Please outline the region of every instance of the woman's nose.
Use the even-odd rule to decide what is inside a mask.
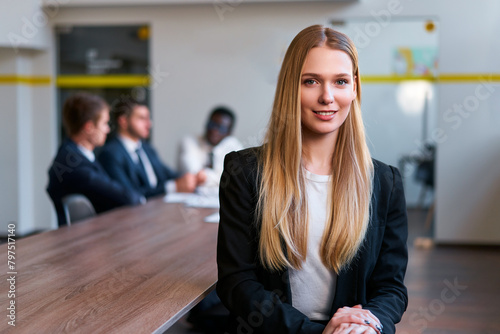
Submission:
[[[325,86],[320,97],[320,103],[325,104],[327,105],[332,103],[334,99],[333,95],[333,91],[332,87],[326,86]]]

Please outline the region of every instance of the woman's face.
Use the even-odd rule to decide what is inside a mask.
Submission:
[[[353,65],[351,60],[347,53],[338,50],[334,50],[327,47],[317,47],[310,50],[306,58],[301,77],[301,115],[302,131],[304,136],[328,136],[332,135],[336,138],[338,130],[345,120],[349,113],[352,102],[356,97],[356,88],[355,77],[353,77]]]

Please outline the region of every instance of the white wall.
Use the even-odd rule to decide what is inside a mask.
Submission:
[[[424,113],[428,113],[427,126],[432,129],[436,126],[437,114],[437,102],[436,85],[429,81],[422,81],[409,80],[402,82],[362,82],[362,107],[369,148],[373,157],[389,164],[403,168],[402,172],[405,189],[405,194],[408,207],[429,206],[432,202],[433,196],[432,191],[425,189],[424,198],[421,204],[422,183],[414,179],[416,163],[401,163],[405,158],[422,156],[425,152],[423,146],[427,138],[423,138]],[[373,18],[355,18],[333,27],[352,37],[358,49],[359,59],[359,66],[362,79],[371,76],[393,76],[395,69],[395,51],[400,48],[427,48],[437,51],[438,45],[439,23],[435,21],[435,31],[429,33],[425,28],[426,18],[408,18],[404,19],[394,18],[384,26],[380,24],[373,25]],[[370,37],[376,35],[374,39]]]
[[[151,47],[151,63],[157,84],[152,91],[152,106],[156,128],[153,134],[153,141],[163,158],[171,165],[175,165],[175,153],[178,140],[183,134],[201,132],[207,112],[216,104],[224,103],[235,109],[239,117],[236,129],[237,136],[248,146],[256,145],[269,116],[279,64],[286,48],[292,37],[305,26],[315,23],[327,23],[331,19],[367,18],[377,22],[377,13],[397,7],[399,17],[436,17],[440,23],[440,72],[445,73],[500,73],[500,64],[497,60],[500,51],[498,14],[500,10],[500,4],[497,0],[464,1],[458,6],[455,0],[388,1],[376,0],[351,4],[316,3],[263,4],[235,2],[233,8],[222,15],[211,5],[169,6],[122,8],[61,8],[52,20],[51,24],[117,24],[148,23],[152,26]],[[437,209],[436,234],[438,241],[481,242],[500,243],[500,233],[497,228],[500,216],[494,204],[500,200],[499,187],[500,169],[493,167],[500,163],[500,141],[495,130],[500,127],[498,89],[482,101],[472,117],[464,118],[461,127],[447,131],[448,137],[438,148]],[[438,91],[439,105],[438,127],[449,128],[453,123],[443,119],[444,112],[455,103],[461,103],[469,94],[473,95],[478,82],[466,84],[441,84]],[[54,92],[48,90],[48,99],[36,94],[37,101],[48,106],[37,118],[55,122]],[[36,63],[35,71],[47,68],[51,75],[55,75],[49,59]],[[56,152],[50,135],[41,136],[51,148],[45,151]],[[34,183],[40,185],[45,174],[34,172]],[[51,159],[37,152],[37,159],[47,161]],[[55,132],[55,123],[42,128]],[[469,157],[480,159],[475,163],[467,163]],[[47,215],[46,210],[40,214]]]
[[[437,222],[435,232],[437,240],[444,242],[487,243],[499,244],[500,238],[500,89],[500,84],[477,84],[445,85],[440,89],[441,109],[444,113],[440,119],[440,127],[446,131],[446,138],[439,147],[437,180],[438,184],[437,193],[438,201]],[[458,105],[464,105],[460,112],[450,112]]]
[[[156,5],[171,5],[173,4],[178,5],[209,4],[217,6],[222,10],[227,7],[231,7],[244,1],[248,3],[253,2],[257,3],[276,2],[302,2],[305,0],[43,0],[43,5],[49,5],[57,3],[64,7],[84,7],[107,6],[133,6]],[[347,2],[358,1],[356,0],[308,0],[311,1],[326,1]]]
[[[51,119],[54,107],[51,103],[55,90],[50,85],[35,85],[20,81],[0,85],[0,95],[3,105],[0,129],[1,178],[0,201],[0,235],[5,235],[7,223],[15,222],[17,226],[17,235],[23,235],[38,230],[48,229],[56,225],[51,205],[45,192],[47,168],[55,147],[55,131],[51,126],[56,123]],[[0,30],[0,76],[10,76],[25,78],[50,75],[53,61],[45,57],[52,53],[48,52],[51,34],[50,21],[59,11],[59,5],[41,9],[41,0],[6,1],[2,0],[0,4],[0,20],[2,24]]]
[[[59,127],[57,123],[56,102],[56,89],[53,84],[32,87],[31,93],[32,143],[33,179],[32,190],[34,198],[33,209],[34,215],[32,223],[33,229],[40,230],[44,230],[57,227],[56,217],[52,203],[45,190],[48,182],[48,169],[57,150],[57,142]],[[32,68],[32,75],[48,76],[52,76],[55,71],[55,54],[53,46],[52,35],[47,40],[48,48],[43,52],[31,52],[29,58]]]
[[[0,8],[2,12],[0,15],[1,22],[0,35],[0,47],[10,48],[14,51],[18,51],[26,48],[35,49],[43,49],[46,45],[48,35],[48,31],[44,29],[51,17],[53,17],[58,9],[58,7],[51,9],[41,9],[42,0],[22,0],[18,1],[6,0],[0,0]]]
[[[2,85],[0,88],[0,101],[2,101],[2,106],[0,128],[0,226],[2,234],[6,234],[8,224],[14,222],[18,222],[18,193],[19,191],[17,182],[18,158],[18,149],[17,140],[13,140],[17,135],[17,130],[18,110],[17,101],[18,89],[16,85]],[[16,67],[15,57],[12,55],[10,50],[0,49],[0,74],[12,73],[11,69]]]
[[[32,86],[22,83],[18,84],[14,83],[0,86],[0,95],[3,105],[0,127],[1,184],[0,195],[0,226],[2,235],[6,234],[6,225],[12,222],[16,223],[18,235],[26,234],[38,229],[47,229],[52,227],[53,220],[51,210],[51,205],[45,193],[47,166],[52,152],[53,142],[49,140],[53,132],[51,127],[53,123],[48,116],[51,112],[51,105],[47,102],[50,96],[49,87]],[[0,53],[0,75],[32,76],[37,74],[32,67],[33,61],[41,53],[20,48],[15,54],[11,48],[1,48]]]

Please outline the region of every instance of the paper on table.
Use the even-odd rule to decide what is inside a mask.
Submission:
[[[210,215],[205,217],[204,221],[208,223],[219,223],[220,218],[219,213],[220,212],[216,212]]]
[[[219,201],[218,197],[211,197],[195,195],[189,198],[186,200],[185,205],[189,207],[208,208],[219,208]]]
[[[165,202],[170,203],[185,203],[191,195],[192,196],[194,195],[190,193],[170,193],[166,195],[165,194],[164,200]]]
[[[196,194],[188,193],[172,193],[168,194],[164,197],[164,201],[168,203],[184,203],[187,207],[210,208],[219,208],[219,201],[218,196],[201,196]]]

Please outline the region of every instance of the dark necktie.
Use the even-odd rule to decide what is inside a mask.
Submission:
[[[213,169],[214,159],[213,151],[211,151],[208,153],[208,157],[206,167],[208,168]]]
[[[158,181],[155,173],[150,161],[149,160],[142,146],[136,149],[136,153],[138,158],[138,163],[140,167],[146,176],[149,184],[152,188],[156,187]]]

